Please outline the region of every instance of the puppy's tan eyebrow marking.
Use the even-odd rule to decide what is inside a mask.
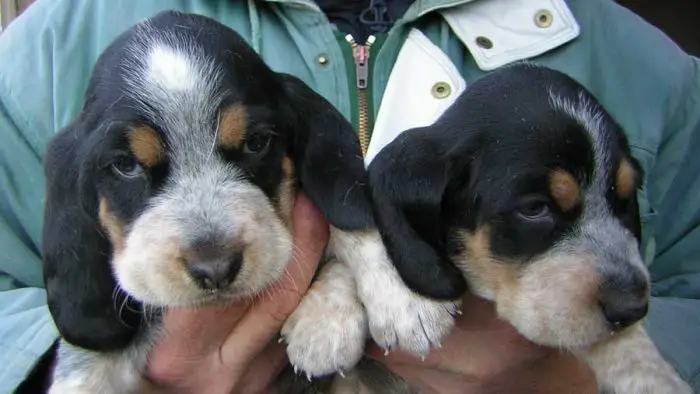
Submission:
[[[241,105],[235,104],[224,110],[220,115],[218,139],[219,144],[225,148],[234,149],[240,148],[244,140],[248,123],[248,116],[246,108]]]
[[[572,174],[565,170],[557,169],[550,175],[549,186],[550,192],[554,200],[561,209],[565,212],[569,211],[578,205],[581,201],[581,192],[579,183]]]
[[[616,184],[615,191],[619,198],[629,198],[635,190],[637,172],[629,161],[629,160],[623,158],[618,168],[616,175]]]
[[[128,132],[129,146],[131,151],[139,162],[146,167],[152,167],[164,161],[166,157],[166,154],[163,142],[157,132],[151,128],[146,126],[133,128]]]
[[[124,248],[124,227],[121,221],[110,212],[109,203],[106,197],[101,197],[99,201],[99,212],[98,216],[101,225],[108,235],[112,244],[114,253],[116,254],[120,253]]]

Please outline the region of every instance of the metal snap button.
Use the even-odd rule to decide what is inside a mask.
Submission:
[[[328,55],[322,54],[317,57],[317,61],[319,65],[325,66],[329,61]]]
[[[553,21],[553,16],[551,12],[548,10],[544,9],[539,11],[535,14],[534,20],[536,25],[541,28],[545,28],[550,27]]]
[[[490,49],[493,47],[493,43],[489,38],[482,36],[478,36],[476,39],[476,44],[480,47],[486,49]]]
[[[438,82],[433,85],[433,86],[431,90],[432,95],[436,98],[439,99],[443,99],[447,97],[451,94],[451,87],[448,83],[444,82]]]

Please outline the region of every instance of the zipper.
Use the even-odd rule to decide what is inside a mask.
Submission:
[[[365,45],[359,45],[350,33],[344,37],[352,49],[352,53],[355,64],[356,74],[356,83],[358,102],[358,134],[363,156],[366,154],[369,143],[369,132],[368,128],[369,110],[367,100],[367,91],[369,76],[369,68],[370,48],[377,38],[371,34],[367,39]]]

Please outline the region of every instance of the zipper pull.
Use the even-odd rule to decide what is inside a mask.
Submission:
[[[368,64],[370,53],[370,48],[377,38],[371,34],[367,39],[365,45],[359,45],[352,36],[351,34],[344,36],[351,46],[353,51],[353,56],[356,68],[356,84],[358,89],[367,89],[368,69],[369,69]]]

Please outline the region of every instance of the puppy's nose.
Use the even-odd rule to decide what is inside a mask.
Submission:
[[[613,331],[620,331],[643,319],[649,309],[649,304],[646,298],[639,298],[627,296],[622,296],[601,300],[601,307],[605,318]]]
[[[190,274],[200,287],[207,290],[218,290],[224,288],[234,281],[242,265],[243,258],[242,253],[235,253],[231,258],[227,259],[203,260],[190,261],[186,264]]]
[[[648,279],[643,270],[632,266],[622,259],[613,264],[607,266],[604,275],[604,280],[600,286],[599,301],[602,312],[610,327],[614,331],[618,331],[630,326],[644,318],[648,312],[649,292],[649,284]]]

